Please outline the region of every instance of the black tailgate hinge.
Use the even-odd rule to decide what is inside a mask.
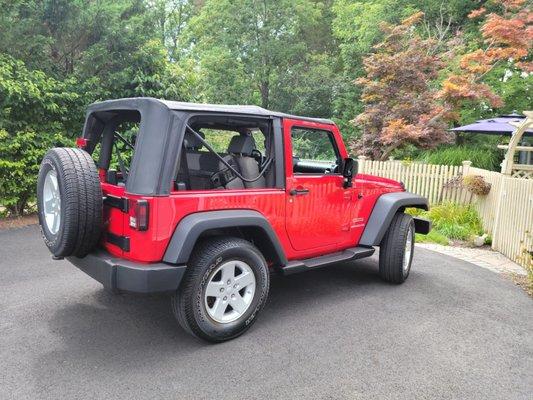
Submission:
[[[130,238],[128,237],[117,235],[110,232],[106,233],[106,241],[118,247],[124,251],[129,252],[130,250]]]
[[[106,205],[118,209],[125,213],[129,212],[129,203],[127,198],[123,197],[119,197],[111,195],[106,195],[103,201],[105,206]]]

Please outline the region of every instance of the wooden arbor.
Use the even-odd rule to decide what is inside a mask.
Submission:
[[[520,122],[508,122],[517,128],[513,133],[510,140],[509,145],[499,145],[498,148],[505,149],[507,150],[505,157],[501,165],[502,166],[501,173],[510,176],[520,178],[533,179],[533,165],[515,163],[515,155],[516,151],[533,152],[533,146],[523,146],[519,145],[526,130],[532,128],[533,128],[533,111],[524,111],[525,119]]]

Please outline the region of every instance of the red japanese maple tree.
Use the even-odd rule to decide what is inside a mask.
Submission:
[[[419,12],[406,19],[396,26],[385,24],[381,25],[385,35],[384,41],[374,47],[375,51],[364,60],[365,76],[356,80],[356,84],[363,86],[361,99],[365,106],[364,111],[352,122],[363,129],[362,137],[352,142],[350,146],[352,151],[378,159],[387,159],[392,151],[408,143],[412,143],[423,148],[431,148],[451,139],[446,132],[447,125],[446,121],[447,109],[437,101],[440,89],[431,85],[442,66],[442,60],[432,51],[436,43],[431,39],[422,38],[415,30],[415,25],[423,18],[423,13]]]
[[[526,59],[532,47],[533,39],[533,15],[525,0],[492,0],[492,4],[501,8],[501,15],[494,13],[487,14],[486,8],[482,7],[469,13],[469,18],[485,18],[480,29],[483,39],[483,46],[475,51],[463,55],[460,61],[458,70],[443,81],[442,90],[439,97],[445,101],[455,113],[456,119],[459,111],[466,101],[485,101],[492,107],[497,108],[503,105],[502,100],[487,84],[483,83],[483,79],[499,62],[513,61],[516,67],[526,72],[533,73],[533,63],[527,61]]]
[[[383,24],[384,40],[374,47],[375,52],[364,60],[365,76],[354,81],[363,88],[361,99],[364,104],[364,112],[354,119],[353,123],[362,128],[362,137],[350,143],[351,151],[378,159],[386,159],[396,149],[410,143],[422,148],[432,148],[452,138],[447,132],[449,123],[458,120],[461,108],[472,102],[484,102],[495,108],[503,106],[502,100],[482,79],[501,62],[509,62],[526,72],[533,72],[532,64],[528,59],[533,41],[533,17],[526,0],[492,0],[493,6],[499,7],[501,12],[488,14],[484,7],[470,13],[469,18],[485,18],[480,28],[483,41],[480,48],[461,56],[458,67],[439,86],[436,82],[437,75],[461,47],[457,45],[458,36],[448,42],[445,51],[435,51],[438,44],[431,38],[423,38],[415,29],[424,13],[416,13],[398,25]]]

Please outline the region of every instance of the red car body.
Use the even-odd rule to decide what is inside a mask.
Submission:
[[[84,206],[85,198],[73,203],[72,218],[86,222],[76,228],[69,227],[68,237],[51,232],[43,222],[44,203],[41,196],[40,219],[47,245],[56,258],[65,258],[111,290],[139,293],[176,293],[198,246],[214,237],[245,239],[260,251],[270,269],[286,275],[338,262],[371,256],[384,239],[393,220],[408,207],[428,208],[427,199],[405,191],[403,184],[392,180],[357,173],[357,163],[349,157],[338,128],[332,120],[292,116],[253,106],[232,106],[185,103],[146,98],[112,100],[95,103],[88,108],[83,134],[76,143],[83,151],[77,156],[87,160],[85,169],[94,171],[90,182],[79,178],[71,193],[83,193],[89,183],[94,197],[100,200]],[[214,151],[201,130],[211,131],[216,142],[225,131],[233,135],[222,150]],[[51,159],[42,164],[40,176],[45,179],[51,160],[68,159],[76,152],[51,149]],[[408,217],[410,233],[427,233],[430,228],[429,221]],[[130,143],[117,130],[124,125],[138,129]],[[131,150],[127,168],[120,154],[126,146]],[[412,246],[413,240],[408,241],[403,233],[402,240]],[[227,162],[237,163],[240,172]],[[83,210],[97,210],[88,216]],[[124,145],[120,151],[117,143]]]
[[[141,196],[126,192],[124,187],[105,183],[105,170],[101,175],[103,194],[135,200],[147,200],[149,211],[148,230],[140,231],[130,227],[129,218],[134,217],[134,207],[130,207],[127,214],[116,208],[106,207],[104,219],[107,223],[106,230],[118,236],[128,237],[130,241],[130,251],[125,251],[116,245],[106,241],[102,244],[108,252],[115,256],[142,263],[152,263],[161,261],[177,225],[185,216],[198,212],[233,209],[258,211],[267,219],[276,234],[288,260],[305,259],[346,249],[358,244],[376,201],[382,194],[404,191],[403,186],[395,181],[370,175],[358,174],[354,177],[352,187],[344,188],[344,177],[339,174],[298,176],[293,173],[291,160],[292,148],[290,131],[293,126],[306,127],[331,131],[342,157],[347,158],[348,154],[337,126],[301,119],[283,118],[283,131],[285,162],[285,189],[274,188],[183,191],[174,190],[173,184],[167,197]],[[309,188],[309,194],[305,196],[291,196],[290,189]]]

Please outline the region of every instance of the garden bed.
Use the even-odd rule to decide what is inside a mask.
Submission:
[[[16,217],[0,218],[0,230],[3,230],[16,228],[20,228],[25,226],[38,224],[38,218],[36,214],[31,214],[21,217]]]

